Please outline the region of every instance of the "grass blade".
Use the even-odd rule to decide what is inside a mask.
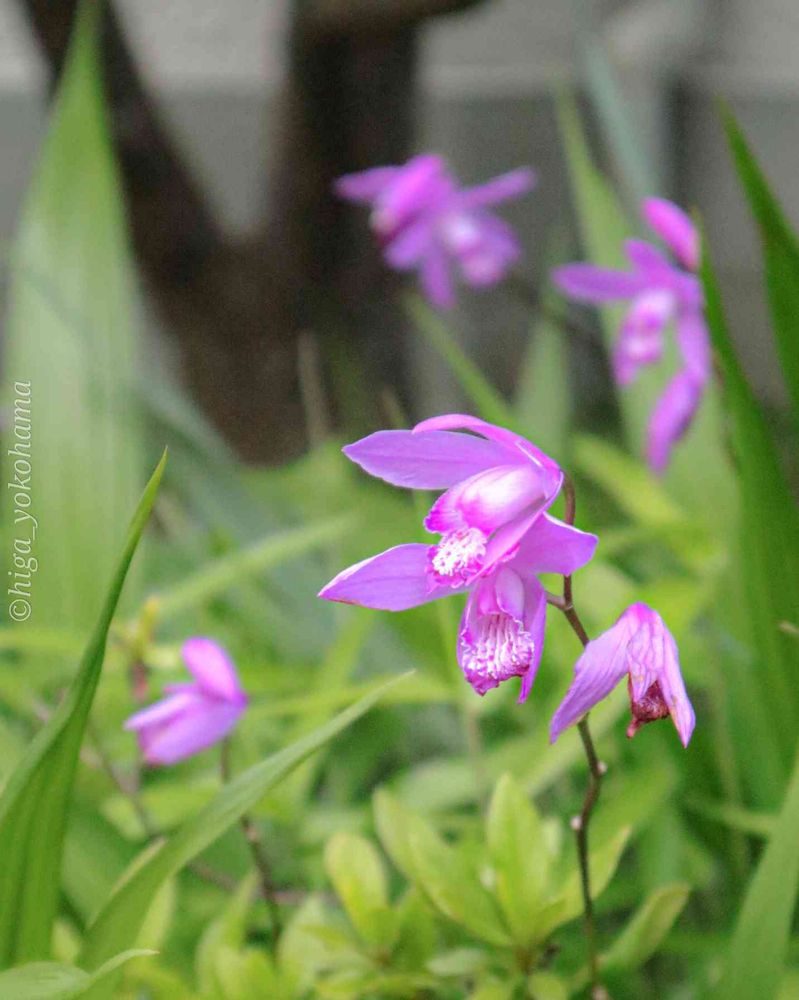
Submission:
[[[760,232],[764,257],[765,273],[772,324],[782,369],[792,400],[795,420],[799,423],[799,243],[734,117],[729,109],[723,111],[724,125],[738,175]]]
[[[0,967],[47,957],[57,907],[65,825],[80,746],[102,668],[108,632],[133,555],[151,511],[166,461],[166,453],[151,477],[134,516],[120,562],[111,583],[104,606],[73,683],[52,718],[38,734],[0,796],[0,896]]]
[[[748,888],[735,928],[724,973],[714,995],[719,1000],[759,1000],[764,997],[777,996],[782,977],[799,884],[799,760],[798,753],[793,774],[776,825]]]

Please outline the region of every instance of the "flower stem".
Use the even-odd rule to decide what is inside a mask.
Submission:
[[[587,947],[592,1000],[603,1000],[608,996],[600,981],[595,919],[591,886],[589,852],[589,826],[591,817],[600,793],[602,778],[607,768],[598,758],[591,734],[587,714],[577,723],[589,769],[589,781],[580,813],[574,817],[571,824],[575,833],[582,887],[585,932]],[[584,648],[591,641],[574,606],[571,575],[565,575],[563,579],[563,597],[547,594],[547,600],[562,611]],[[574,524],[576,509],[576,500],[574,486],[570,477],[566,474],[563,487],[565,503],[564,520],[569,526]]]
[[[272,927],[272,944],[276,943],[281,934],[282,924],[276,889],[272,876],[271,867],[255,821],[249,814],[245,813],[240,820],[240,825],[252,857],[260,882],[262,895],[269,911]],[[220,770],[223,782],[227,783],[231,778],[230,763],[230,741],[226,739],[221,745],[220,758]]]

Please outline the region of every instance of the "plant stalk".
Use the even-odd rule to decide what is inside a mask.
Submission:
[[[585,929],[592,1000],[606,1000],[607,994],[600,981],[595,917],[591,885],[589,853],[589,825],[592,814],[599,797],[602,778],[607,768],[598,758],[591,734],[587,714],[579,722],[577,727],[581,738],[589,770],[589,781],[580,813],[572,819],[571,825],[575,833],[581,879]],[[562,611],[584,648],[591,641],[574,606],[571,575],[565,575],[563,579],[563,597],[547,594],[547,600]],[[565,503],[564,522],[570,525],[574,524],[576,509],[576,499],[573,481],[566,474],[563,486]]]

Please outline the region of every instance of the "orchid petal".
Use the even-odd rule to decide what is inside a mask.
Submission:
[[[688,430],[702,398],[704,383],[698,380],[686,369],[674,376],[657,402],[650,416],[647,435],[647,461],[653,471],[659,475],[665,472],[668,465],[673,447],[685,434]]]
[[[392,166],[374,168],[340,177],[334,182],[334,190],[338,196],[347,200],[359,203],[368,203],[372,201],[385,191],[388,186],[395,180],[401,168]]]
[[[409,270],[419,265],[430,251],[431,245],[434,238],[434,230],[428,218],[422,218],[399,229],[396,235],[390,239],[384,249],[384,256],[388,265],[397,270]]]
[[[504,428],[467,414],[452,413],[438,416],[419,422],[413,429],[414,434],[430,430],[468,430],[505,445],[511,449],[537,461],[557,475],[563,476],[556,462],[524,437]],[[555,489],[559,489],[558,482]]]
[[[444,249],[437,242],[432,242],[421,263],[420,279],[424,293],[433,305],[442,309],[451,309],[455,303],[455,296],[448,258]]]
[[[429,546],[419,543],[407,543],[394,547],[358,563],[342,571],[319,592],[319,596],[329,600],[382,610],[395,611],[405,610],[451,594],[460,592],[465,588],[455,588],[448,586],[437,586],[428,578],[428,558]]]
[[[648,283],[648,276],[641,272],[629,272],[619,271],[584,263],[575,263],[556,268],[552,273],[552,279],[555,285],[569,297],[588,303],[598,304],[631,298],[646,288]]]
[[[597,536],[580,530],[545,513],[541,513],[523,538],[513,561],[515,566],[536,574],[546,572],[569,576],[587,564],[593,557],[598,541]]]
[[[550,726],[550,742],[554,743],[564,729],[576,723],[599,702],[604,699],[627,673],[627,647],[633,628],[630,618],[622,615],[612,627],[587,645],[575,665],[575,675],[569,690],[553,716]]]
[[[224,738],[233,728],[244,710],[244,705],[212,698],[197,694],[186,703],[181,712],[160,724],[140,728],[138,734],[140,746],[145,759],[149,764],[160,765],[173,764],[209,747]]]
[[[673,265],[663,252],[648,242],[638,239],[628,239],[624,245],[625,253],[628,259],[635,269],[652,272],[656,275],[660,272],[673,270]]]
[[[633,703],[640,702],[654,684],[658,684],[665,704],[669,711],[683,746],[687,746],[695,724],[695,715],[684,686],[679,664],[679,656],[676,642],[659,614],[645,604],[639,602],[627,609],[622,616],[629,622],[632,633],[627,650],[627,654],[631,699]]]
[[[194,637],[187,640],[182,647],[182,656],[190,673],[194,676],[201,690],[214,697],[233,702],[246,701],[246,697],[240,686],[234,665],[222,647],[211,639],[200,637]]]
[[[676,329],[677,341],[683,358],[685,369],[700,382],[706,382],[711,376],[711,354],[709,333],[702,313],[698,310],[682,310],[677,318]]]
[[[520,576],[512,570],[504,566],[499,568],[494,578],[494,595],[498,608],[503,612],[519,620],[523,619],[525,608],[525,592],[524,585]]]
[[[152,726],[167,724],[174,718],[178,717],[195,702],[198,696],[198,686],[194,684],[181,686],[181,690],[172,692],[169,697],[160,700],[130,716],[124,723],[124,729],[136,732]]]
[[[458,195],[457,201],[460,208],[471,210],[488,207],[525,194],[535,186],[537,180],[536,173],[530,168],[522,167],[492,179],[480,185],[465,189]]]
[[[530,507],[541,509],[548,499],[546,474],[541,468],[530,463],[492,467],[453,486],[434,503],[424,523],[428,531],[444,533],[467,526],[479,528],[486,536]]]
[[[343,448],[344,454],[371,475],[400,487],[431,490],[446,489],[493,466],[507,464],[511,452],[496,443],[469,435],[443,431],[417,433],[405,430],[389,430],[374,433]]]
[[[642,201],[642,214],[653,230],[660,236],[673,252],[682,265],[692,271],[696,271],[699,265],[700,247],[698,232],[689,215],[676,205],[665,199],[652,197]]]
[[[546,597],[544,589],[535,577],[525,579],[525,625],[533,640],[533,654],[528,668],[523,677],[517,703],[523,703],[528,697],[539,668],[543,650],[545,631],[547,606]]]
[[[677,305],[675,295],[664,288],[641,293],[633,301],[623,321],[613,354],[613,372],[618,385],[626,385],[631,383],[642,366],[655,363],[661,359],[663,350],[663,331],[673,316]]]

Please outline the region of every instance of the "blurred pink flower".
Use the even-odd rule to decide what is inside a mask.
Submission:
[[[149,765],[167,765],[176,763],[224,739],[234,727],[247,706],[247,695],[240,686],[234,665],[222,647],[210,639],[195,636],[187,640],[182,647],[182,656],[195,682],[169,685],[164,689],[168,697],[136,713],[125,722],[125,729],[136,732],[143,757]]]
[[[459,632],[458,659],[468,681],[480,695],[512,676],[523,676],[521,700],[527,697],[540,660],[546,607],[545,594],[535,575],[540,572],[571,573],[591,559],[597,539],[544,514],[559,492],[563,476],[557,464],[523,437],[472,417],[452,413],[423,422],[411,431],[381,431],[344,448],[346,454],[368,472],[400,487],[446,490],[433,505],[424,523],[428,529],[443,534],[436,546],[414,543],[401,544],[342,571],[319,593],[325,599],[391,611],[403,610],[456,593],[470,592]]]
[[[550,738],[553,743],[564,729],[576,723],[599,702],[605,698],[626,674],[633,718],[627,729],[627,737],[632,737],[643,724],[671,716],[683,746],[687,746],[694,728],[695,716],[684,686],[679,664],[677,645],[659,614],[641,602],[628,607],[611,628],[587,645],[576,663],[574,680],[550,723]]]
[[[650,416],[647,445],[647,458],[652,470],[661,475],[666,469],[673,447],[687,431],[700,404],[711,369],[709,338],[703,315],[703,293],[696,272],[699,262],[699,237],[691,219],[679,207],[664,199],[650,198],[642,203],[642,214],[652,228],[670,248],[680,266],[675,265],[655,247],[641,240],[628,240],[625,248],[632,270],[619,271],[582,263],[569,264],[554,271],[553,279],[560,289],[576,300],[596,304],[629,299],[630,305],[623,320],[613,357],[614,374],[618,385],[629,385],[636,377],[641,367],[659,362],[662,358],[664,330],[673,321],[683,365],[664,392]]]
[[[486,209],[502,202],[522,195],[533,187],[535,179],[532,169],[520,168],[472,188],[460,188],[442,156],[427,154],[415,157],[402,166],[379,167],[339,178],[335,185],[336,192],[346,200],[371,205],[371,227],[382,245],[387,263],[396,270],[418,270],[424,292],[434,305],[447,309],[455,303],[451,264],[457,265],[461,278],[474,288],[497,284],[521,255],[521,247],[513,229]]]

